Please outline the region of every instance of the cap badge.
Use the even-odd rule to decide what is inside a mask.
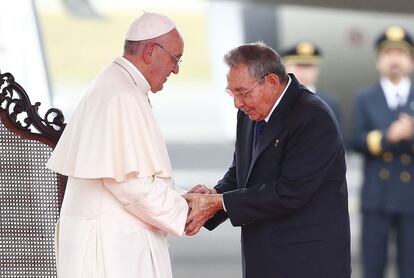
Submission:
[[[297,51],[299,55],[313,55],[315,52],[315,48],[312,43],[306,42],[300,42],[297,47]]]
[[[386,32],[386,38],[391,41],[402,41],[405,35],[405,32],[401,27],[397,26],[393,26],[389,28],[388,29]]]

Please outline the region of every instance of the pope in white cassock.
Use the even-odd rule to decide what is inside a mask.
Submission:
[[[66,128],[47,165],[49,169],[67,176],[68,180],[59,221],[56,227],[56,250],[58,278],[165,278],[172,277],[171,267],[166,238],[166,234],[179,235],[183,233],[188,210],[187,201],[176,191],[172,176],[172,171],[166,147],[153,115],[147,94],[150,90],[154,93],[161,90],[169,75],[178,73],[180,59],[183,53],[184,43],[173,22],[165,16],[152,13],[146,13],[134,21],[127,32],[123,56],[117,58],[97,76],[88,92],[84,97]]]

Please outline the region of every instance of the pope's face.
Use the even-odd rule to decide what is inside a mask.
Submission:
[[[155,93],[163,89],[164,84],[171,73],[178,74],[179,70],[179,61],[183,55],[184,43],[179,33],[175,29],[168,33],[160,42],[155,44],[153,54],[155,56],[153,62],[150,76],[148,80],[151,86],[151,91]]]
[[[408,50],[402,48],[396,47],[387,47],[380,51],[377,56],[377,68],[381,75],[391,80],[397,80],[401,78],[409,75],[413,70],[413,59],[411,55]]]

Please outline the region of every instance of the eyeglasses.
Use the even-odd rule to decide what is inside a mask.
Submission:
[[[155,45],[159,46],[162,49],[170,56],[172,61],[175,66],[178,66],[182,61],[181,59],[172,54],[165,48],[160,44],[159,43],[155,43]]]
[[[232,97],[240,97],[245,98],[252,89],[264,78],[269,74],[266,74],[260,78],[247,89],[241,92],[235,92],[227,88],[225,90],[226,93]]]

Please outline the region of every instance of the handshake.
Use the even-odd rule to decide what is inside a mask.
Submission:
[[[187,193],[183,196],[187,202],[189,207],[189,212],[186,221],[185,232],[187,236],[192,236],[198,233],[202,226],[212,217],[219,211],[223,209],[223,199],[222,194],[218,194],[216,190],[206,187],[205,185],[199,184],[193,188]]]

